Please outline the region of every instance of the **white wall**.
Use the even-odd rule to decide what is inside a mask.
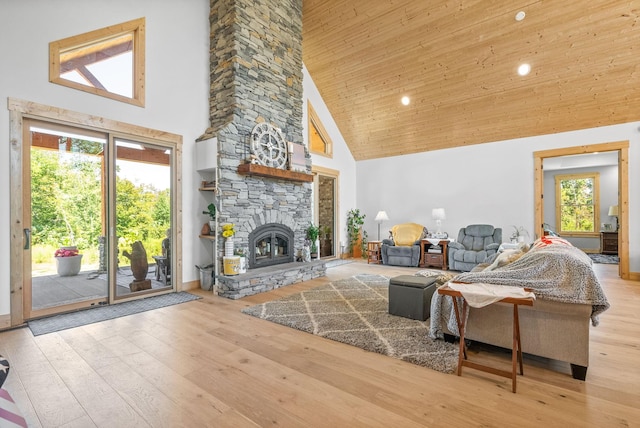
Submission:
[[[339,233],[336,239],[346,245],[348,235],[346,230],[347,212],[351,209],[356,208],[356,163],[340,132],[317,89],[307,69],[303,66],[303,134],[305,143],[309,148],[309,138],[307,102],[310,102],[333,143],[333,158],[312,154],[312,165],[333,169],[339,171],[338,215]]]
[[[197,199],[198,176],[193,166],[195,158],[194,141],[208,128],[209,60],[209,0],[192,0],[188,2],[145,0],[80,1],[76,0],[36,0],[22,1],[0,0],[0,56],[2,63],[0,74],[0,99],[5,106],[8,96],[182,135],[184,140],[183,151],[183,282],[199,279],[194,264],[200,244],[197,238],[204,219],[199,212]],[[48,42],[134,19],[146,17],[146,106],[142,108],[108,99],[48,82]],[[0,117],[0,254],[9,255],[9,170],[9,114],[6,108]],[[1,257],[0,262],[0,315],[9,314],[9,257]]]
[[[629,155],[629,212],[630,272],[640,272],[640,247],[634,244],[640,240],[640,224],[635,220],[640,204],[640,142],[639,121],[626,124],[463,147],[388,158],[357,162],[357,207],[367,215],[365,227],[370,236],[377,234],[377,225],[373,220],[378,210],[387,210],[390,220],[383,225],[384,230],[397,223],[413,221],[434,229],[436,224],[431,218],[431,208],[442,207],[446,209],[447,218],[443,223],[443,229],[455,238],[460,228],[472,223],[486,223],[503,228],[503,240],[508,241],[514,225],[523,226],[532,234],[534,217],[534,177],[533,152],[575,146],[628,140],[630,144]]]

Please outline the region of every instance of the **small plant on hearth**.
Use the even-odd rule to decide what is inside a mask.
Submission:
[[[311,253],[317,253],[317,245],[316,243],[320,233],[320,228],[312,223],[311,222],[306,231],[307,237],[310,242],[311,249]]]

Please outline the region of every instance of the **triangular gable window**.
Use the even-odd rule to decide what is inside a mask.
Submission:
[[[50,81],[62,85],[140,106],[144,106],[144,42],[145,18],[135,20],[55,41],[50,43]]]
[[[332,157],[332,142],[327,132],[312,106],[308,101],[308,113],[309,135],[309,150],[313,153],[322,155]]]

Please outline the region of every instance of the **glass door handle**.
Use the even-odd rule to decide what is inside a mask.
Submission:
[[[22,231],[24,231],[25,239],[24,249],[26,250],[30,248],[31,232],[31,230],[27,228]]]

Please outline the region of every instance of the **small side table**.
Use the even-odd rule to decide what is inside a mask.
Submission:
[[[367,249],[368,257],[368,263],[378,264],[382,264],[381,253],[381,241],[368,241],[367,245],[368,245]]]
[[[603,254],[618,255],[618,231],[606,232],[602,231],[601,234],[601,253]]]
[[[439,240],[437,245],[441,248],[441,253],[429,253],[428,251],[431,246],[434,245],[434,239],[421,239],[421,252],[420,267],[426,267],[431,266],[438,267],[443,270],[447,270],[448,268],[447,248],[449,241],[448,239],[443,239]]]
[[[451,296],[453,302],[457,325],[460,335],[460,345],[457,372],[458,377],[462,375],[462,367],[465,366],[507,378],[511,378],[512,382],[512,392],[516,393],[516,371],[517,363],[519,363],[520,375],[523,375],[523,361],[520,336],[518,305],[533,306],[533,298],[519,297],[507,297],[500,300],[500,302],[513,304],[513,332],[512,355],[512,368],[510,372],[470,361],[467,359],[465,339],[466,319],[464,315],[468,309],[468,304],[461,292],[450,288],[447,284],[437,290],[439,294]],[[456,298],[462,298],[463,303],[461,312]]]

